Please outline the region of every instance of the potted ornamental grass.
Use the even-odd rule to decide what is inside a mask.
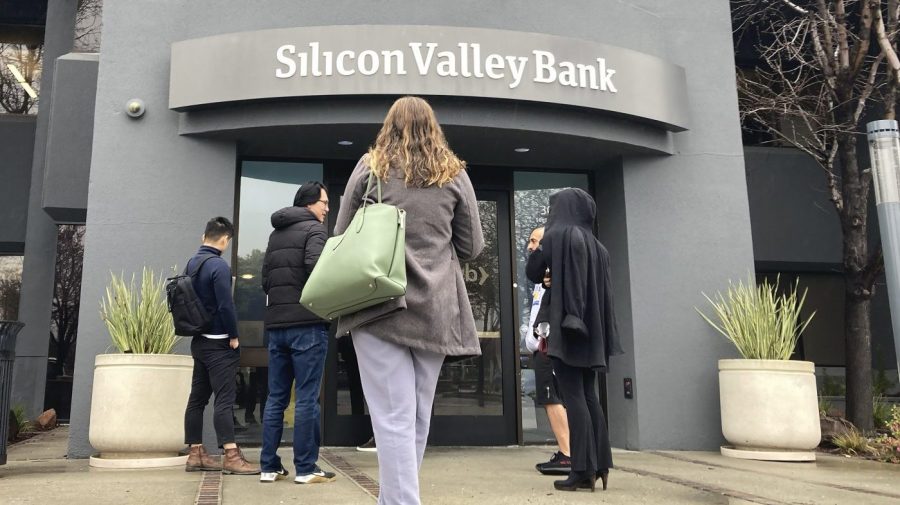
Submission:
[[[714,310],[711,317],[698,310],[703,319],[734,344],[742,359],[719,359],[720,410],[723,435],[730,445],[721,447],[723,455],[737,458],[784,461],[815,461],[815,449],[821,440],[814,362],[790,360],[800,335],[811,321],[814,312],[804,319],[801,314],[807,291],[798,297],[799,280],[782,292],[779,288],[780,277],[772,284],[767,279],[758,285],[752,281],[731,283],[725,293],[718,293],[712,298],[703,294]]]
[[[190,356],[172,354],[180,338],[174,334],[174,327],[164,295],[164,278],[144,267],[139,285],[133,275],[128,282],[124,277],[113,274],[100,308],[100,314],[109,331],[112,347],[118,352],[97,355],[95,363],[89,436],[90,442],[99,455],[91,458],[91,466],[110,468],[135,468],[183,465],[186,457],[178,454],[184,447],[183,419],[191,384],[193,361]]]

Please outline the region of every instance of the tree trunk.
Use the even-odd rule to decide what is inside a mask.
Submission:
[[[839,210],[843,235],[843,265],[845,285],[845,346],[847,418],[862,431],[873,430],[871,352],[870,309],[874,279],[868,279],[866,275],[869,260],[867,230],[869,179],[860,172],[857,159],[857,139],[853,134],[839,139],[842,176],[841,190],[843,205]]]
[[[873,414],[872,381],[871,364],[870,299],[864,299],[853,295],[859,284],[850,278],[846,278],[845,326],[846,394],[846,416],[860,431],[870,431],[874,429]]]

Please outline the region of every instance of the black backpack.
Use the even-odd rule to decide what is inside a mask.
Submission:
[[[176,335],[188,337],[198,336],[210,328],[212,321],[212,317],[206,309],[194,289],[193,280],[199,273],[206,261],[217,256],[208,254],[201,262],[193,274],[188,274],[187,265],[183,274],[166,279],[165,287],[168,309],[172,316]]]

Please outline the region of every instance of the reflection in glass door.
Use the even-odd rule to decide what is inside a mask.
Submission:
[[[240,366],[235,376],[238,388],[234,416],[237,442],[257,444],[261,441],[261,419],[268,391],[268,356],[263,337],[263,323],[266,307],[266,296],[261,287],[262,262],[272,228],[270,217],[278,209],[292,205],[294,196],[299,186],[306,181],[323,179],[323,165],[318,163],[299,163],[244,160],[241,164],[240,195],[238,202],[237,237],[233,244],[234,296],[238,319],[238,329],[242,346]],[[293,428],[293,403],[286,410],[285,422],[287,428]],[[292,439],[292,429],[285,429],[282,436],[286,442]]]
[[[516,443],[515,339],[513,324],[511,291],[503,288],[511,285],[509,200],[506,192],[478,192],[480,216],[485,239],[485,248],[478,258],[461,264],[483,356],[475,358],[445,362],[439,378],[434,405],[430,443],[441,445],[500,445]]]
[[[445,364],[439,378],[434,405],[434,415],[497,416],[503,416],[503,392],[502,375],[499,280],[499,255],[497,221],[497,201],[481,200],[478,204],[485,240],[485,248],[479,257],[469,262],[463,262],[461,266],[483,355],[479,358]]]
[[[515,231],[513,244],[515,261],[518,309],[516,326],[520,328],[518,345],[521,373],[521,424],[524,443],[556,444],[556,441],[544,407],[535,408],[535,378],[532,363],[532,354],[525,346],[523,332],[528,331],[527,325],[529,321],[532,302],[533,285],[525,278],[525,265],[528,255],[526,247],[529,236],[534,229],[544,225],[548,216],[550,195],[560,190],[573,187],[589,191],[589,181],[587,173],[514,172],[514,183]]]

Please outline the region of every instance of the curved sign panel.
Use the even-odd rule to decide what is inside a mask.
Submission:
[[[675,132],[688,129],[687,89],[684,69],[657,57],[622,48],[577,39],[541,34],[485,29],[431,26],[354,25],[292,28],[236,33],[183,41],[172,44],[169,108],[179,110],[219,103],[276,98],[347,95],[437,95],[516,100],[563,104],[618,113],[655,123]]]

